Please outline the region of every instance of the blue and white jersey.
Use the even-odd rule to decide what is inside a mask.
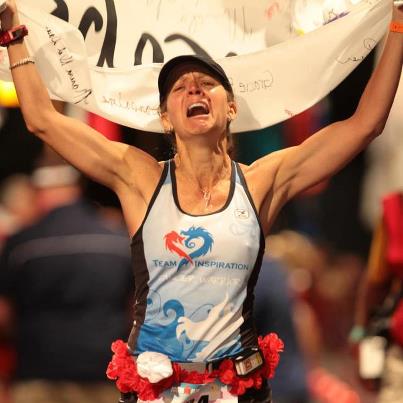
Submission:
[[[253,291],[258,275],[264,250],[264,239],[255,209],[238,163],[232,162],[230,190],[226,204],[218,211],[210,214],[197,216],[188,214],[181,210],[177,196],[174,161],[165,162],[163,173],[151,201],[143,223],[132,239],[133,266],[135,275],[135,321],[128,345],[136,355],[146,351],[154,351],[166,354],[174,361],[185,362],[211,361],[240,353],[245,348],[257,345],[257,338],[252,317],[253,303]]]

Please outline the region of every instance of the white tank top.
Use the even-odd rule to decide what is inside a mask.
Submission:
[[[129,345],[135,355],[145,351],[156,351],[166,354],[174,361],[182,362],[193,361],[210,361],[236,355],[246,348],[257,346],[257,337],[252,317],[253,303],[253,291],[258,275],[264,250],[264,239],[255,209],[238,163],[232,162],[230,190],[226,204],[218,211],[210,214],[197,216],[185,213],[180,207],[177,194],[174,161],[166,162],[162,176],[153,196],[142,225],[132,240],[133,266],[135,277],[135,321],[129,340]]]

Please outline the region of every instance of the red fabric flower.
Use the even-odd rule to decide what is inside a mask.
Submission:
[[[127,344],[120,340],[115,341],[111,347],[114,354],[106,372],[108,378],[116,381],[117,388],[124,393],[135,392],[141,400],[156,400],[162,392],[170,388],[174,385],[179,385],[183,382],[194,384],[205,384],[213,382],[217,379],[230,387],[229,392],[234,395],[241,395],[245,393],[247,389],[252,388],[260,389],[263,382],[263,378],[272,378],[279,361],[279,353],[283,351],[284,344],[280,338],[275,333],[271,333],[263,337],[258,337],[258,343],[265,360],[263,367],[248,376],[243,377],[239,377],[236,373],[232,359],[224,359],[217,370],[210,372],[199,373],[195,371],[189,372],[181,368],[179,364],[175,363],[172,364],[173,370],[173,375],[154,384],[141,377],[137,372],[137,367],[135,362],[127,347]]]
[[[233,362],[230,360],[223,360],[219,367],[219,380],[223,383],[227,385],[231,384],[234,380],[236,376],[236,375]]]
[[[127,352],[127,345],[122,340],[118,340],[114,342],[113,342],[111,346],[111,350],[117,355],[121,357],[125,357]]]
[[[254,381],[252,377],[253,376],[243,377],[238,377],[236,376],[233,381],[231,386],[230,393],[234,395],[241,395],[245,393],[246,389],[250,388],[254,385]]]
[[[181,370],[180,378],[180,382],[183,382],[193,384],[205,384],[214,382],[217,377],[217,371],[208,372],[208,371],[201,373],[194,371],[189,372],[184,370]]]
[[[263,337],[259,336],[258,341],[259,347],[264,355],[265,363],[263,370],[263,376],[269,379],[274,378],[275,370],[278,365],[280,357],[279,353],[283,351],[284,347],[284,343],[278,336],[276,333],[271,333]]]

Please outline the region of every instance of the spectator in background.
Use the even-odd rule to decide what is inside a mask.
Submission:
[[[0,298],[9,302],[14,309],[15,327],[13,331],[17,358],[16,372],[11,390],[12,403],[109,403],[118,399],[117,391],[113,384],[105,382],[105,368],[110,358],[109,344],[117,338],[123,338],[127,335],[130,324],[129,306],[133,288],[128,237],[122,228],[99,213],[98,209],[83,199],[78,174],[71,166],[58,164],[58,166],[45,166],[37,169],[32,176],[42,211],[45,215],[35,224],[9,238],[4,247],[0,263]],[[7,330],[11,323],[0,323],[0,329]]]
[[[355,348],[366,336],[383,336],[388,338],[389,344],[386,353],[385,367],[381,377],[380,389],[377,403],[399,403],[403,401],[403,301],[402,297],[403,265],[403,194],[398,192],[387,195],[383,200],[383,213],[373,237],[367,271],[363,277],[357,300],[355,320],[355,324],[350,333],[350,341]],[[377,379],[372,379],[364,375],[366,383],[373,386]],[[362,367],[359,375],[363,376]]]
[[[35,191],[28,176],[24,174],[14,174],[2,181],[0,185],[0,250],[1,252],[5,240],[16,232],[33,223],[39,216],[39,210],[36,201]],[[14,352],[9,343],[10,339],[8,332],[0,333],[0,403],[7,403],[7,386],[9,379],[15,360]],[[11,317],[10,305],[0,297],[0,318],[5,322],[9,322]]]
[[[305,403],[309,402],[305,364],[299,346],[298,339],[293,321],[293,303],[288,289],[286,273],[283,264],[278,260],[270,257],[266,255],[263,260],[260,278],[255,290],[255,312],[256,324],[259,334],[265,334],[271,331],[281,334],[286,347],[283,353],[278,367],[276,371],[276,377],[270,380],[274,402],[279,403]]]
[[[281,262],[283,267],[287,269],[288,281],[288,285],[293,297],[293,319],[298,337],[299,344],[307,367],[313,368],[319,365],[322,347],[324,344],[323,330],[315,306],[312,301],[318,279],[320,278],[325,266],[325,257],[322,251],[306,236],[300,233],[288,230],[284,230],[274,235],[268,237],[266,242],[268,252],[266,252],[271,258]]]
[[[352,380],[351,360],[338,340],[345,340],[348,329],[344,332],[345,323],[352,323],[348,319],[351,315],[351,297],[355,275],[354,262],[345,259],[339,260],[329,256],[324,250],[305,235],[292,231],[283,231],[267,238],[266,255],[260,276],[264,279],[258,283],[256,302],[258,325],[271,326],[275,331],[281,328],[285,344],[284,352],[275,377],[272,382],[273,396],[279,397],[275,402],[297,403],[310,401],[331,403],[336,402],[372,402],[366,398],[369,393],[363,393]],[[287,275],[280,270],[286,269]]]
[[[5,179],[0,186],[0,250],[2,242],[9,236],[28,225],[32,224],[38,217],[39,213],[36,202],[35,191],[29,179],[29,177],[23,174],[14,174]]]

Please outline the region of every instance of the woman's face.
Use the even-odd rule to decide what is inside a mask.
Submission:
[[[161,117],[165,130],[169,130],[173,129],[178,136],[183,138],[200,134],[213,133],[221,135],[226,132],[228,119],[234,119],[236,115],[236,107],[235,102],[228,99],[228,93],[219,81],[210,74],[207,70],[200,66],[193,64],[187,64],[179,67],[172,75],[170,89],[167,97],[166,111],[162,113]]]

